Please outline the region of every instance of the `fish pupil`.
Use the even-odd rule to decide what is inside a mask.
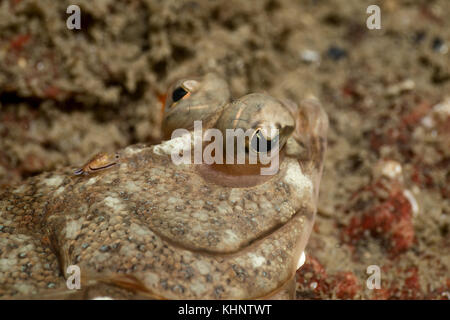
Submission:
[[[261,134],[260,130],[258,130],[253,137],[251,143],[252,148],[257,152],[266,152],[271,151],[273,145],[274,146],[275,146],[278,140],[278,136],[273,139],[273,142],[272,140],[268,140]]]
[[[181,87],[178,87],[173,91],[172,96],[172,101],[175,102],[179,101],[180,100],[188,93],[185,89]]]

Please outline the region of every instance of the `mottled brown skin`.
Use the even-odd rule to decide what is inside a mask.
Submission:
[[[86,175],[76,176],[68,169],[43,174],[29,179],[21,186],[0,191],[0,298],[94,298],[100,296],[124,298],[193,299],[223,299],[286,298],[292,286],[298,260],[306,245],[313,223],[326,143],[327,116],[315,101],[307,101],[296,111],[297,132],[286,142],[285,155],[278,173],[263,183],[250,187],[227,187],[210,180],[206,181],[199,173],[202,165],[174,165],[170,156],[174,143],[185,141],[183,137],[154,146],[135,145],[118,151],[119,158],[115,166]],[[65,285],[66,268],[70,265],[79,265],[82,275],[82,290],[68,290]]]

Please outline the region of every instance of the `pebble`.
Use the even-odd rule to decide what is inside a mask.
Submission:
[[[421,30],[418,31],[414,34],[413,39],[414,43],[418,44],[424,40],[426,36],[426,35],[425,31]]]
[[[410,190],[405,189],[403,192],[404,196],[407,198],[410,203],[412,210],[413,216],[417,216],[419,212],[419,206],[417,201],[413,194]]]
[[[444,100],[437,104],[433,106],[433,112],[444,117],[446,117],[450,116],[450,97],[448,97],[444,99]]]
[[[19,67],[23,69],[24,68],[27,66],[27,62],[24,58],[20,57],[22,58],[19,58],[17,63]]]
[[[328,50],[327,51],[327,56],[333,60],[337,61],[347,56],[347,52],[346,50],[336,46],[330,46]]]
[[[439,37],[435,37],[432,42],[432,50],[440,53],[445,54],[448,52],[448,48],[444,41],[440,38]]]
[[[102,252],[106,252],[110,250],[110,247],[107,245],[102,245],[99,250]]]
[[[397,180],[401,181],[402,179],[402,167],[400,163],[396,161],[392,160],[381,160],[376,163],[376,164],[374,168],[374,172],[375,178],[379,178],[383,176],[389,179],[393,180]]]
[[[92,300],[114,300],[113,298],[106,296],[99,296],[92,298]]]
[[[319,53],[313,50],[312,50],[307,49],[302,51],[300,56],[302,61],[308,63],[313,63],[318,62],[320,61],[320,57]]]
[[[414,89],[415,87],[415,83],[414,81],[410,79],[407,79],[399,83],[389,86],[386,90],[387,95],[392,96],[396,96],[403,92],[410,91]]]

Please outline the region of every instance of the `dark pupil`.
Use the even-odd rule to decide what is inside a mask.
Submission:
[[[183,98],[188,92],[184,89],[181,87],[179,87],[175,89],[172,94],[172,101],[175,102],[176,102]]]
[[[278,136],[273,139],[273,140],[274,141],[265,139],[259,129],[253,137],[251,143],[252,149],[256,151],[257,152],[267,152],[271,150],[274,145],[275,147],[278,141]]]

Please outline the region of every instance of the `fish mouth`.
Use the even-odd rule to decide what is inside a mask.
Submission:
[[[263,234],[259,237],[232,252],[222,253],[218,253],[201,250],[194,250],[179,243],[176,243],[162,236],[161,237],[168,245],[181,250],[188,250],[194,252],[199,259],[212,258],[222,265],[229,269],[233,270],[234,266],[239,265],[239,261],[246,260],[247,262],[268,248],[275,252],[284,251],[287,256],[290,256],[286,264],[280,264],[279,268],[281,268],[279,274],[274,274],[273,285],[267,288],[263,286],[252,288],[248,281],[241,284],[243,289],[249,290],[247,294],[243,296],[227,296],[223,298],[228,299],[292,299],[295,294],[295,275],[299,261],[307,243],[309,238],[313,223],[314,212],[306,208],[302,208],[288,221],[283,225],[277,226]],[[181,299],[185,298],[181,296],[176,297],[164,290],[160,291],[147,287],[142,281],[141,275],[129,283],[129,280],[119,278],[123,276],[112,275],[111,277],[105,276],[106,283],[126,289],[142,295],[144,298],[168,300],[169,299]],[[293,224],[302,226],[298,236],[290,242],[281,240],[295,228],[288,228]],[[202,299],[211,299],[211,296],[199,298]],[[213,284],[205,284],[206,287]],[[252,272],[250,267],[247,271]]]
[[[303,207],[299,210],[286,222],[275,225],[253,238],[243,242],[238,246],[232,249],[219,251],[215,250],[210,250],[202,248],[194,248],[181,242],[175,241],[168,237],[160,233],[156,230],[151,230],[163,240],[176,248],[182,250],[186,250],[208,256],[231,258],[252,251],[273,235],[281,235],[285,232],[284,229],[291,224],[302,224],[303,224],[306,219],[306,223],[311,225],[308,230],[308,228],[299,234],[300,238],[307,237],[308,239],[312,226],[315,213],[312,208]],[[304,248],[301,251],[303,252]]]

